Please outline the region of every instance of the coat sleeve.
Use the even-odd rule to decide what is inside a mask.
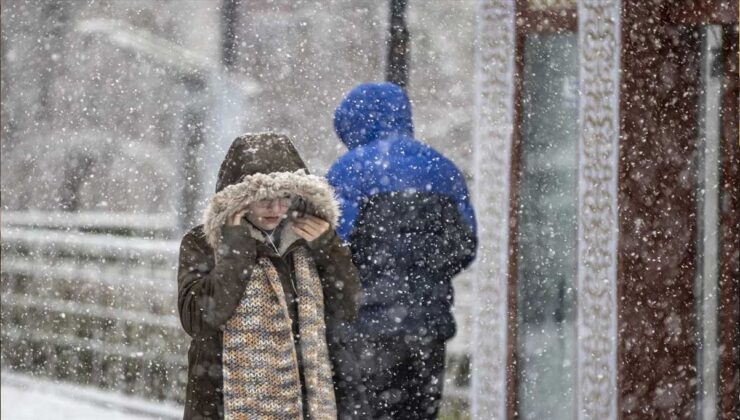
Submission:
[[[456,209],[447,208],[443,209],[443,219],[447,225],[446,242],[449,247],[446,260],[448,265],[449,275],[453,276],[471,264],[475,257],[478,245],[477,234],[477,223],[469,192],[463,175],[453,163],[445,158],[442,162],[440,171],[445,181],[444,193],[456,202]]]
[[[457,202],[457,206],[463,221],[467,224],[475,241],[477,242],[477,223],[474,209],[471,203],[471,198],[469,190],[467,187],[464,177],[457,167],[448,161],[449,166],[446,178],[451,184],[451,197]]]
[[[193,230],[183,237],[180,248],[178,272],[178,306],[181,322],[185,331],[193,337],[214,332],[223,326],[232,315],[240,301],[256,260],[256,241],[247,234],[246,228],[239,226],[224,226],[222,233],[222,244],[215,253]]]
[[[441,253],[439,260],[443,262],[442,269],[446,274],[450,278],[455,276],[470,265],[475,258],[477,250],[477,238],[466,221],[464,221],[462,216],[457,208],[452,207],[442,208],[442,216],[446,227],[442,244],[435,251]]]
[[[352,159],[353,155],[347,155],[338,161],[331,167],[326,176],[327,180],[334,190],[339,203],[341,216],[336,231],[342,240],[347,241],[352,230],[359,211],[359,207],[364,197],[364,187],[367,183],[360,179],[361,171],[355,168],[356,165],[352,165]]]
[[[352,321],[357,315],[360,291],[360,282],[358,272],[352,261],[350,249],[341,240],[334,230],[330,229],[313,241],[309,242],[309,247],[312,252],[313,258],[322,281],[327,316],[337,322]]]

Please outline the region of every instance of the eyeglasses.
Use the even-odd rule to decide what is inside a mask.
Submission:
[[[292,201],[292,197],[288,196],[274,199],[266,199],[260,200],[255,203],[255,207],[262,209],[268,209],[273,208],[277,204],[278,207],[282,209],[287,209],[290,205]]]

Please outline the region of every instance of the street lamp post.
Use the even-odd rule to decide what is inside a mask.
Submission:
[[[408,82],[409,33],[405,17],[405,13],[407,4],[407,0],[390,0],[390,34],[388,42],[388,53],[386,67],[386,80],[396,84],[406,89]]]

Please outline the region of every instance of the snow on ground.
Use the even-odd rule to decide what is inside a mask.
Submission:
[[[111,393],[95,388],[55,382],[48,379],[40,379],[27,375],[3,370],[0,388],[0,420],[70,419],[81,420],[146,420],[161,419],[166,420],[182,418],[182,408],[170,403],[157,403],[115,393]]]

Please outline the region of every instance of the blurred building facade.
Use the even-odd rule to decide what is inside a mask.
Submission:
[[[386,3],[371,1],[295,1],[273,0],[206,2],[198,0],[151,2],[145,0],[80,2],[56,0],[32,1],[3,0],[2,33],[2,206],[9,210],[120,211],[140,213],[178,213],[183,229],[198,222],[207,197],[212,193],[217,167],[232,139],[243,132],[278,131],[292,135],[311,169],[322,174],[343,149],[333,130],[331,117],[340,97],[356,83],[383,79],[388,10]],[[473,68],[474,2],[418,4],[409,7],[409,22],[414,39],[411,95],[414,101],[418,135],[465,165],[471,153],[472,88],[469,78]],[[232,4],[231,57],[224,59],[224,4]],[[29,178],[48,179],[29,188],[24,183]],[[450,31],[435,30],[443,20]]]

